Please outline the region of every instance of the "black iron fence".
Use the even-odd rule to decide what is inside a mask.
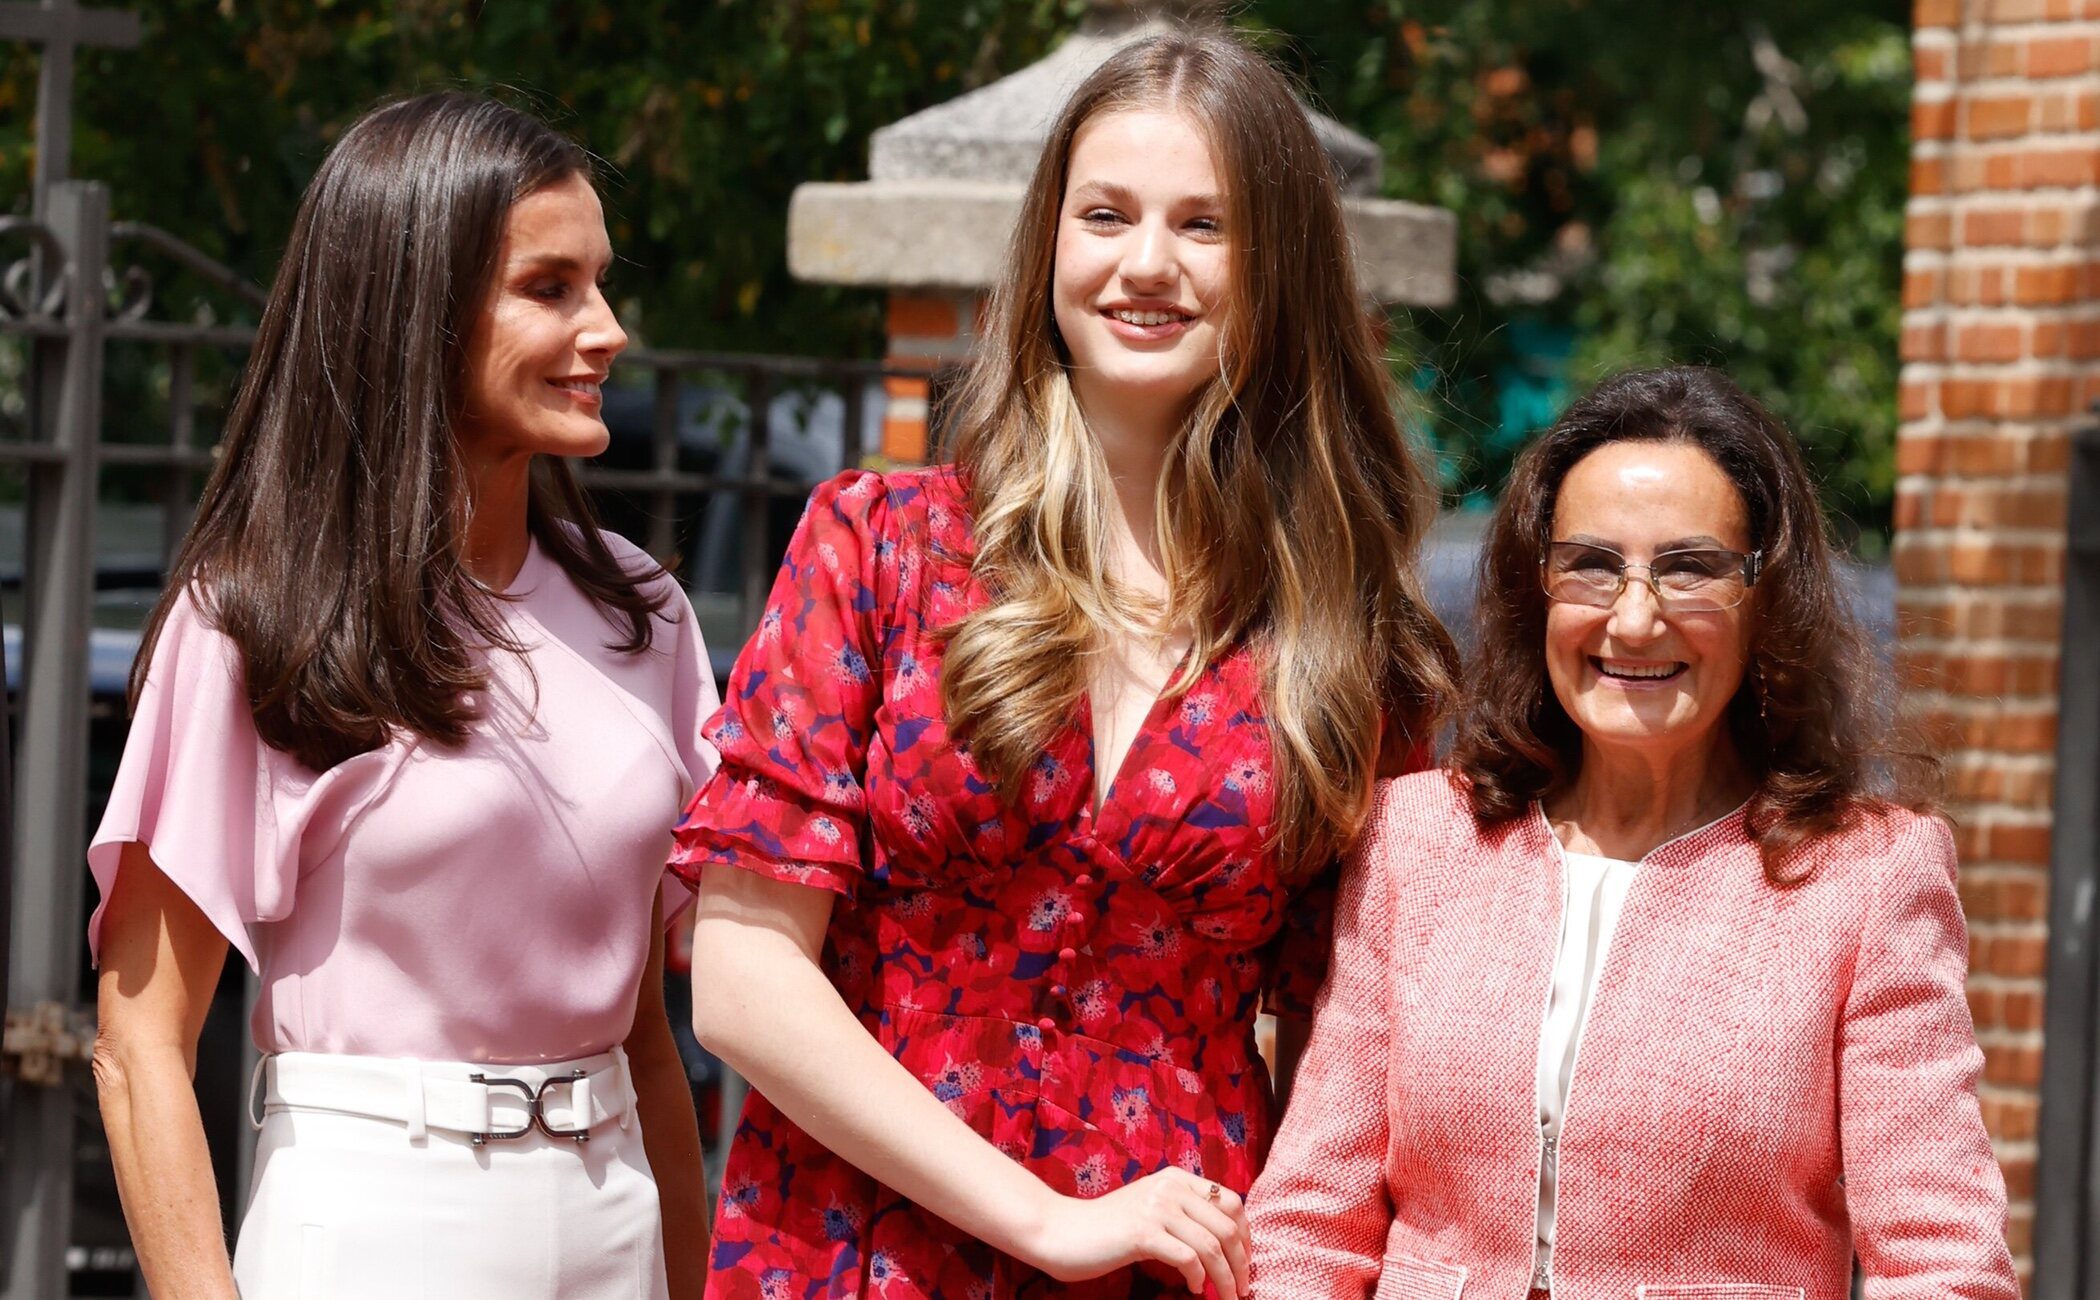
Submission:
[[[263,291],[162,230],[109,220],[107,190],[91,182],[54,185],[44,218],[0,217],[0,615],[0,674],[8,681],[17,740],[11,837],[0,843],[0,870],[13,849],[13,878],[0,875],[0,961],[7,1014],[0,1078],[0,1298],[138,1293],[130,1254],[113,1201],[85,1064],[93,1033],[83,929],[90,899],[83,849],[123,737],[122,688],[139,623],[185,528],[253,330],[203,313],[188,321],[165,319],[149,266],[250,318]],[[812,483],[867,459],[879,436],[885,378],[933,376],[877,363],[637,349],[623,356],[604,395],[611,448],[583,474],[607,521],[673,567],[688,590],[720,673],[753,627],[785,542]],[[231,971],[200,1050],[199,1093],[230,1213],[246,1187],[247,1127],[240,1121],[238,1080],[244,1079],[246,971]],[[6,714],[0,713],[0,781],[6,777]]]

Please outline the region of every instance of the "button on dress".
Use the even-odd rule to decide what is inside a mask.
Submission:
[[[852,471],[816,490],[790,546],[772,598],[707,731],[723,760],[680,824],[671,866],[688,881],[729,866],[837,892],[822,966],[867,1029],[958,1116],[1061,1193],[1092,1197],[1173,1166],[1244,1192],[1257,1172],[1272,1130],[1270,1083],[1253,1039],[1260,1006],[1305,1015],[1323,969],[1332,877],[1292,892],[1271,857],[1272,768],[1256,656],[1243,647],[1210,666],[1185,694],[1156,701],[1095,813],[1091,724],[1083,701],[1008,802],[1000,798],[942,722],[939,632],[986,601],[968,573],[971,539],[966,492],[952,467],[886,475]],[[948,1226],[834,1156],[754,1092],[729,1154],[711,1258],[710,1297],[965,1297],[1186,1295],[1178,1274],[1132,1268],[1086,1284],[1060,1284]]]

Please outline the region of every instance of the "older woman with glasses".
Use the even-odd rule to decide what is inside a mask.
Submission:
[[[1389,782],[1344,884],[1331,970],[1290,1111],[1248,1203],[1255,1295],[1400,1300],[1844,1300],[1856,1260],[1874,1300],[2014,1299],[2019,1293],[2003,1236],[2004,1190],[1972,1089],[1981,1061],[1963,994],[1966,943],[1949,829],[1911,791],[1916,767],[1887,750],[1877,664],[1847,608],[1812,485],[1790,436],[1758,404],[1712,370],[1674,369],[1621,375],[1579,401],[1521,459],[1485,543],[1479,599],[1480,648],[1450,770]]]

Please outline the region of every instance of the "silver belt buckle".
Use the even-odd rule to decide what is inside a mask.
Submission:
[[[584,1128],[565,1130],[554,1129],[546,1120],[545,1105],[548,1089],[560,1086],[572,1087],[588,1077],[587,1071],[577,1070],[564,1075],[550,1077],[536,1086],[522,1079],[471,1074],[469,1081],[492,1089],[503,1088],[512,1090],[525,1101],[528,1113],[526,1123],[514,1129],[492,1129],[468,1134],[472,1144],[478,1147],[493,1141],[506,1141],[520,1139],[537,1130],[551,1138],[567,1138],[580,1144],[589,1140],[589,1116],[581,1116]]]

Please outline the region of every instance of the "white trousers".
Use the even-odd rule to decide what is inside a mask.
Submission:
[[[667,1300],[660,1207],[629,1093],[607,1107],[608,1079],[625,1084],[624,1061],[614,1056],[539,1068],[389,1062],[392,1082],[374,1086],[374,1061],[290,1053],[283,1094],[272,1080],[265,1097],[249,1205],[238,1236],[233,1272],[244,1300]],[[467,1133],[401,1118],[403,1073],[424,1072],[431,1092],[455,1099],[470,1071],[523,1082],[529,1087],[580,1067],[597,1070],[598,1113],[618,1112],[591,1127],[586,1143],[540,1132],[475,1145]],[[529,1123],[520,1089],[489,1089],[490,1129],[517,1129]],[[325,1095],[328,1107],[296,1104],[300,1075],[309,1081],[306,1096]],[[370,1113],[353,1112],[359,1086],[371,1093]],[[566,1113],[554,1126],[564,1130],[578,1126]]]

